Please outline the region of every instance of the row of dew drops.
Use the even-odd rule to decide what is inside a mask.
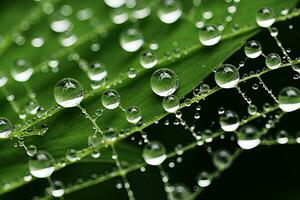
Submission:
[[[153,92],[157,95],[163,98],[162,105],[165,110],[170,113],[175,113],[180,109],[179,98],[174,94],[179,86],[179,78],[173,70],[166,68],[162,68],[155,71],[152,75],[150,81],[150,85]],[[220,117],[220,125],[223,131],[228,132],[237,131],[238,143],[242,149],[250,149],[256,147],[260,142],[258,131],[254,126],[247,125],[239,128],[240,123],[238,115],[233,111],[226,111]],[[57,103],[61,106],[67,108],[79,106],[84,97],[84,91],[82,86],[77,80],[70,78],[65,78],[58,82],[54,89],[54,96]],[[39,178],[43,178],[50,177],[55,169],[55,165],[54,160],[50,154],[44,151],[37,151],[34,145],[27,147],[27,153],[32,157],[29,161],[29,169],[32,176]],[[224,64],[215,71],[215,81],[219,87],[226,89],[237,87],[240,80],[240,76],[237,68],[230,64]],[[143,157],[147,164],[157,166],[163,163],[167,157],[165,148],[160,142],[154,141],[150,141],[144,146]],[[280,108],[286,112],[291,112],[300,108],[300,93],[298,89],[294,87],[286,87],[280,91],[278,98]],[[125,51],[134,52],[140,49],[144,42],[139,29],[131,28],[122,33],[120,39],[120,44]],[[179,5],[177,1],[162,1],[169,3],[163,4],[167,6],[160,9],[169,8],[167,9],[158,11],[159,18],[165,23],[173,23],[179,19],[182,13]],[[202,44],[206,46],[212,46],[218,43],[221,39],[221,35],[218,29],[212,25],[207,25],[202,28],[199,33],[199,39]],[[29,63],[25,59],[21,59],[16,62],[16,67],[13,68],[11,74],[14,79],[19,82],[24,82],[28,81],[33,73],[33,69]],[[120,107],[121,97],[117,90],[109,89],[103,93],[101,100],[102,104],[105,108],[111,110]],[[96,62],[91,64],[87,74],[92,81],[101,81],[108,75],[105,67],[101,62]],[[275,21],[275,16],[272,10],[268,8],[262,8],[258,13],[256,18],[258,26],[265,27],[270,27]],[[148,69],[152,68],[157,65],[158,61],[157,57],[154,51],[147,51],[142,53],[140,61],[141,66]],[[251,59],[259,57],[262,53],[261,45],[256,41],[249,41],[244,48],[246,56]],[[128,122],[136,124],[142,119],[142,112],[137,106],[133,106],[125,110],[125,115]],[[0,118],[0,138],[9,138],[14,126],[6,118]],[[270,69],[276,69],[282,65],[281,57],[277,54],[273,53],[266,56],[266,66]],[[227,151],[219,151],[214,154],[213,160],[216,166],[223,168],[226,159],[231,158]],[[54,181],[51,190],[51,194],[55,197],[62,196],[64,192],[63,185],[60,181]],[[207,172],[202,172],[197,179],[200,187],[207,187],[210,183],[210,174]],[[124,4],[125,0],[112,1],[104,0],[108,5],[115,8]],[[76,152],[72,151],[68,151],[67,158],[71,161],[77,161]],[[2,87],[7,83],[7,78],[1,74],[0,81],[0,87]],[[209,86],[203,86],[203,90],[208,92]],[[135,77],[134,72],[127,75],[131,78]],[[273,29],[273,36],[277,35],[276,30]],[[30,180],[30,176],[27,176],[23,179]]]

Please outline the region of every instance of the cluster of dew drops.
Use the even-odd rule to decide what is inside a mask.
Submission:
[[[160,68],[153,73],[150,79],[150,86],[154,94],[162,98],[162,106],[167,113],[175,113],[177,117],[180,106],[179,98],[175,94],[179,86],[179,79],[176,73],[172,70],[168,68]],[[257,128],[251,125],[240,126],[239,116],[233,111],[227,110],[220,115],[219,123],[222,130],[226,132],[231,132],[236,131],[238,138],[238,145],[243,149],[252,149],[261,143]],[[60,106],[65,108],[80,107],[80,104],[84,98],[84,90],[80,83],[76,80],[71,78],[64,78],[57,83],[54,89],[54,96],[55,100]],[[48,152],[42,151],[38,151],[34,145],[31,145],[26,148],[27,153],[31,158],[28,163],[30,175],[24,177],[24,181],[30,181],[32,176],[39,178],[45,178],[50,177],[55,170],[55,163],[53,157]],[[121,107],[121,97],[118,91],[109,88],[102,94],[101,101],[105,109],[112,110],[120,108],[125,112],[125,117],[128,122],[134,124],[138,124],[142,118],[142,112],[138,106],[132,106],[126,109]],[[106,4],[115,9],[111,17],[114,23],[119,24],[126,22],[131,16],[140,19],[147,17],[151,12],[150,8],[144,5],[140,6],[129,16],[128,12],[124,11],[123,6],[126,4],[126,0],[103,0]],[[215,81],[218,86],[225,89],[236,88],[240,80],[240,75],[237,67],[231,64],[224,64],[216,69],[214,76]],[[122,31],[120,35],[120,44],[123,49],[128,52],[137,52],[144,44],[143,33],[137,27],[131,27]],[[180,2],[175,0],[163,0],[156,11],[159,18],[163,23],[170,24],[175,23],[182,15],[182,10]],[[146,141],[143,152],[143,158],[147,164],[157,166],[161,165],[167,157],[165,147],[159,141]],[[300,108],[300,93],[298,89],[294,87],[286,87],[279,92],[278,99],[279,107],[286,112],[294,111]],[[50,27],[55,32],[62,33],[60,40],[62,46],[67,47],[74,45],[78,38],[69,31],[72,24],[69,20],[61,18],[53,21]],[[206,25],[202,24],[198,36],[200,43],[205,46],[213,46],[219,43],[221,39],[221,31],[215,26],[210,24]],[[14,80],[18,82],[27,82],[33,74],[34,70],[28,60],[24,59],[18,59],[11,71],[11,75]],[[108,72],[105,65],[101,62],[97,61],[87,65],[82,63],[87,75],[91,81],[98,83],[106,79]],[[275,15],[271,8],[263,8],[258,11],[256,18],[256,22],[260,27],[269,28],[272,36],[276,37],[278,33],[277,29],[270,26],[275,22]],[[140,60],[140,65],[146,69],[150,69],[158,65],[159,61],[155,52],[160,47],[154,43],[150,45],[150,49],[141,53]],[[262,48],[259,42],[255,41],[249,41],[244,48],[244,52],[248,58],[253,59],[262,55]],[[223,169],[228,163],[225,161],[230,159],[230,154],[226,150],[216,151],[213,157],[213,161],[216,166]],[[265,64],[271,70],[279,68],[282,64],[282,59],[276,52],[265,56]],[[14,128],[12,124],[8,119],[0,118],[0,138],[9,138]],[[63,183],[59,181],[53,181],[50,192],[52,196],[59,197],[64,194]],[[211,174],[203,170],[196,179],[200,187],[205,187],[209,185]],[[67,160],[74,162],[80,159],[77,155],[76,150],[68,149],[66,156]],[[99,139],[95,133],[88,138],[89,147],[96,147],[99,143]],[[91,13],[87,10],[83,10],[76,15],[83,20],[90,18]],[[34,38],[31,42],[34,47],[41,47],[45,41],[40,38]],[[0,87],[6,86],[8,79],[4,74],[0,73]],[[249,115],[255,115],[257,111],[256,105],[250,104],[248,108]],[[130,68],[127,73],[128,78],[135,78],[137,73],[135,68]],[[203,83],[200,88],[200,93],[208,93],[210,89],[209,85]],[[36,105],[31,105],[30,113],[35,114],[43,108]],[[72,13],[72,8],[69,6],[64,6],[63,12],[66,17]],[[50,60],[48,64],[51,68],[56,68],[59,64],[57,60]],[[186,191],[182,186],[175,186],[175,192]],[[100,152],[94,151],[92,156],[96,158],[100,156]],[[97,110],[96,116],[102,115],[102,110]],[[129,3],[133,1],[127,1],[128,6],[136,6]],[[236,8],[230,8],[232,13]],[[295,72],[299,69],[295,67]],[[199,23],[195,25],[200,27]],[[96,85],[93,89],[97,89]]]

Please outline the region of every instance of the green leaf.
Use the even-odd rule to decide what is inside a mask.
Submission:
[[[139,26],[143,33],[147,43],[155,42],[160,46],[157,52],[159,59],[159,64],[153,69],[144,69],[139,66],[139,53],[127,53],[119,46],[119,34],[121,30],[129,26],[129,23],[122,25],[113,25],[110,21],[106,5],[97,1],[77,1],[73,0],[68,3],[73,6],[74,12],[89,6],[97,16],[100,23],[97,27],[92,27],[86,22],[79,21],[74,14],[70,18],[75,26],[73,31],[79,38],[78,43],[73,47],[61,49],[57,40],[58,36],[49,29],[49,22],[52,16],[42,15],[29,31],[23,32],[27,41],[23,46],[12,45],[2,53],[0,65],[4,66],[3,71],[8,74],[13,61],[20,57],[30,58],[35,68],[35,72],[29,83],[36,93],[38,102],[50,111],[44,118],[33,119],[25,124],[20,121],[4,98],[1,98],[1,116],[9,118],[15,124],[20,124],[13,133],[13,137],[24,136],[24,131],[29,131],[28,136],[31,130],[37,129],[44,123],[48,125],[49,129],[44,136],[30,136],[25,139],[26,144],[35,144],[38,149],[49,151],[57,159],[64,158],[66,150],[70,148],[79,149],[87,148],[87,138],[93,132],[92,125],[83,115],[78,108],[57,108],[53,96],[53,89],[57,81],[65,77],[70,77],[78,79],[86,90],[85,100],[82,106],[92,113],[101,106],[100,99],[105,87],[89,92],[90,81],[74,61],[68,61],[67,56],[74,51],[79,54],[81,58],[89,61],[100,60],[104,62],[108,69],[109,79],[106,85],[119,91],[122,98],[122,107],[137,106],[142,110],[144,122],[148,125],[154,123],[157,118],[162,116],[166,113],[162,108],[161,103],[162,99],[151,91],[149,82],[151,75],[157,68],[168,67],[175,71],[180,80],[179,88],[176,94],[182,98],[196,87],[217,67],[221,65],[224,61],[244,44],[246,40],[261,30],[255,25],[255,14],[258,9],[264,6],[272,7],[279,17],[280,9],[287,8],[292,8],[297,1],[291,0],[241,1],[232,21],[226,25],[220,44],[213,47],[203,47],[198,40],[198,32],[192,18],[195,12],[195,19],[199,18],[202,11],[208,8],[214,13],[214,17],[207,22],[212,24],[222,25],[228,15],[226,10],[228,6],[226,2],[204,1],[202,6],[189,13],[192,4],[183,2],[185,11],[183,19],[173,25],[166,25],[161,23],[155,14],[140,22]],[[20,148],[12,148],[12,141],[2,141],[1,146],[0,159],[4,162],[0,162],[0,193],[4,193],[25,184],[23,177],[28,174],[26,153]],[[133,125],[129,124],[124,117],[124,112],[119,109],[112,111],[105,111],[96,123],[104,130],[113,128],[117,134],[123,130],[134,129]],[[10,80],[6,89],[13,92],[16,97],[15,103],[22,109],[28,101],[23,84]],[[140,152],[124,142],[120,152],[122,159],[128,162],[140,159]],[[60,59],[59,73],[42,72],[47,62],[50,58]],[[40,34],[47,39],[45,45],[41,48],[33,48],[29,41]],[[133,79],[127,78],[127,70],[131,67],[136,67],[139,76]],[[90,45],[94,43],[101,43],[101,50],[97,52],[90,52]],[[109,151],[106,156],[102,156],[99,161],[108,159]],[[240,29],[232,29],[238,25]],[[58,3],[58,8],[64,3]],[[152,7],[155,11],[155,3]],[[170,54],[169,58],[166,54]]]

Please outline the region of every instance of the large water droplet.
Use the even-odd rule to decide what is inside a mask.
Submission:
[[[168,96],[172,94],[177,90],[179,82],[178,78],[175,72],[169,69],[165,68],[162,68],[157,70],[152,74],[150,82],[151,86],[153,92],[158,95],[163,97]]]
[[[142,117],[141,112],[139,108],[135,106],[133,106],[127,109],[125,115],[126,113],[126,118],[128,122],[135,124],[139,122],[140,121]]]
[[[223,88],[232,88],[236,87],[239,81],[240,77],[239,73],[236,67],[230,64],[224,64],[220,67],[219,67],[215,73],[215,80],[218,85]]]
[[[300,108],[300,92],[298,88],[292,87],[284,87],[280,92],[278,98],[279,103],[279,107],[285,112],[291,112],[296,110]]]
[[[236,132],[238,139],[238,145],[243,149],[250,149],[254,148],[260,144],[259,132],[256,127],[255,127],[251,125],[246,125],[242,127]]]
[[[101,99],[102,103],[103,106],[108,109],[115,109],[120,106],[121,97],[117,91],[112,89],[108,89],[110,90],[106,90],[103,94]]]
[[[107,75],[107,71],[105,65],[102,63],[98,61],[94,62],[89,65],[88,64],[87,73],[88,77],[93,81],[100,81],[104,79]]]
[[[83,89],[81,85],[77,80],[70,78],[64,78],[57,83],[54,89],[54,97],[56,101],[60,106],[68,108],[69,107],[74,107],[79,105],[83,99],[84,94]]]
[[[126,3],[127,0],[104,0],[105,3],[109,6],[113,8],[118,8],[122,6]]]
[[[142,52],[140,59],[140,63],[142,66],[143,67],[148,69],[154,67],[158,62],[158,60],[155,52],[151,51],[146,51]]]
[[[35,177],[40,178],[45,178],[50,176],[54,171],[55,170],[54,161],[51,155],[48,153],[44,151],[39,151],[29,160],[28,164],[30,173]]]
[[[51,28],[54,32],[61,33],[66,31],[70,29],[72,25],[72,23],[67,19],[58,19],[60,20],[53,21],[51,24]]]
[[[220,120],[219,120],[221,128],[225,131],[227,132],[231,132],[236,130],[239,126],[239,117],[234,111],[228,110],[227,110],[220,116]]]
[[[11,75],[14,79],[15,80],[19,82],[25,82],[30,79],[31,75],[32,77],[33,71],[34,71],[30,62],[30,61],[23,59],[18,59],[15,64],[15,66],[14,64],[11,71]]]
[[[220,41],[221,37],[221,35],[218,29],[213,25],[206,25],[200,29],[199,34],[198,36],[200,41],[202,45],[207,46],[212,46],[216,44]]]
[[[147,164],[156,166],[162,164],[166,158],[166,152],[165,148],[160,142],[154,141],[150,141],[150,142],[146,144],[143,150],[143,157],[144,159]]]
[[[272,54],[269,54],[266,58],[265,62],[267,67],[270,69],[276,69],[280,67],[282,62],[281,58],[278,54],[274,53],[270,53]]]
[[[256,22],[259,26],[264,27],[270,27],[275,21],[275,15],[272,9],[270,8],[265,8],[267,7],[263,8],[262,8],[258,10],[256,17]]]
[[[159,6],[158,7],[157,14],[160,20],[165,23],[168,24],[174,23],[175,22],[180,18],[182,14],[181,5],[179,1],[175,0],[162,0]]]
[[[175,113],[179,108],[179,101],[178,97],[174,95],[172,95],[164,97],[162,104],[165,111],[166,111],[170,113]]]
[[[9,138],[11,133],[13,129],[13,127],[11,123],[8,119],[2,118],[0,118],[0,138]]]
[[[262,49],[261,45],[258,41],[252,40],[248,42],[247,42],[244,48],[244,51],[246,55],[249,58],[253,58],[251,59],[259,57],[262,53]]]
[[[134,52],[140,49],[144,43],[143,36],[141,32],[141,31],[136,28],[131,27],[122,32],[120,36],[120,43],[123,49],[128,52]]]

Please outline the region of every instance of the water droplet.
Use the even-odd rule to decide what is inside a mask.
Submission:
[[[277,143],[281,144],[285,144],[288,143],[289,138],[288,137],[288,133],[284,130],[280,130],[278,133],[277,131],[276,138]]]
[[[58,19],[60,20],[53,21],[51,24],[51,28],[54,32],[61,33],[62,33],[70,29],[72,25],[72,23],[67,19]]]
[[[257,106],[253,104],[249,104],[247,108],[247,110],[250,115],[254,115],[257,114]]]
[[[79,160],[79,156],[77,155],[77,151],[74,149],[68,149],[66,152],[66,159],[70,161],[70,162],[74,162],[78,160]]]
[[[36,102],[32,101],[28,102],[28,103],[25,108],[25,109],[28,114],[35,115],[37,113],[39,106]]]
[[[143,36],[141,32],[141,31],[136,28],[131,27],[122,32],[120,36],[120,42],[121,46],[125,51],[130,52],[134,52],[140,49],[144,43]]]
[[[35,155],[37,151],[37,147],[34,145],[28,145],[30,146],[26,147],[26,152],[28,156],[32,156],[31,157]]]
[[[221,170],[225,169],[229,167],[231,163],[231,156],[232,156],[230,152],[229,151],[224,149],[221,149],[214,152],[213,157],[213,163],[217,169]]]
[[[45,41],[44,40],[42,37],[35,37],[37,38],[33,38],[31,41],[31,45],[34,47],[38,48],[43,46]]]
[[[256,127],[255,127],[251,125],[246,125],[242,127],[236,132],[238,139],[238,145],[243,149],[252,149],[259,145],[261,140],[260,140],[259,136],[259,132]]]
[[[221,35],[218,29],[213,25],[205,25],[200,29],[199,34],[198,36],[200,41],[202,45],[207,46],[212,46],[216,44],[220,41],[221,37]]]
[[[204,171],[200,173],[199,173],[197,177],[197,182],[200,187],[206,187],[210,185],[211,181],[210,178],[211,180],[211,174],[205,171]]]
[[[79,105],[83,99],[84,93],[83,89],[81,85],[77,80],[70,78],[64,78],[57,83],[54,89],[54,96],[56,101],[60,106],[68,108],[69,107],[74,107]]]
[[[275,15],[272,9],[270,8],[264,7],[266,8],[262,8],[258,10],[256,17],[256,23],[261,27],[270,27],[275,21]]]
[[[68,31],[64,33],[59,36],[59,40],[60,44],[64,47],[68,47],[72,46],[76,43],[78,39],[76,35],[75,36],[72,32]]]
[[[8,80],[6,76],[0,71],[0,88],[6,85],[6,84]]]
[[[106,90],[103,94],[101,99],[102,103],[103,106],[108,109],[115,109],[120,106],[121,97],[117,91],[112,89],[108,89],[110,90]]]
[[[300,108],[300,93],[299,89],[298,89],[294,87],[284,87],[280,92],[278,98],[279,103],[279,107],[285,112],[291,112],[296,110]]]
[[[163,97],[171,95],[177,90],[179,82],[178,78],[175,72],[170,69],[164,68],[162,68],[157,70],[152,74],[150,82],[152,91],[156,94]]]
[[[127,72],[128,79],[129,78],[135,78],[137,74],[136,69],[134,68],[129,68]]]
[[[175,184],[177,185],[169,186],[168,190],[171,190],[168,193],[168,199],[171,200],[186,200],[190,198],[191,194],[190,190],[187,187],[187,186],[180,184]]]
[[[145,161],[147,164],[156,166],[162,164],[166,158],[166,152],[165,148],[160,142],[156,141],[150,141],[150,142],[146,144],[143,150],[143,157]]]
[[[178,97],[174,95],[172,95],[164,97],[162,104],[165,111],[166,111],[170,113],[175,113],[179,108],[179,101]]]
[[[244,48],[244,51],[246,55],[249,58],[253,58],[251,59],[259,57],[262,53],[262,48],[261,44],[257,41],[253,40],[247,42]]]
[[[54,161],[51,155],[51,154],[48,153],[44,151],[39,151],[29,160],[28,164],[31,175],[38,178],[45,178],[50,176],[54,171],[55,170]]]
[[[87,74],[90,80],[95,81],[102,81],[107,75],[108,74],[105,66],[102,62],[96,61],[94,62],[89,65],[88,64],[87,70]]]
[[[62,197],[64,193],[64,187],[62,182],[57,180],[55,180],[55,182],[54,180],[50,190],[51,191],[51,195],[54,197]]]
[[[181,5],[179,1],[175,0],[162,0],[158,7],[157,14],[158,16],[161,21],[167,24],[170,24],[175,22],[181,17],[182,13]]]
[[[227,109],[220,117],[219,122],[222,129],[227,132],[232,132],[236,130],[239,126],[240,122],[239,121],[239,117],[234,111],[228,110]]]
[[[0,138],[9,138],[11,133],[13,129],[13,127],[11,123],[8,119],[2,118],[0,118]]]
[[[269,54],[266,58],[265,62],[267,67],[270,69],[276,69],[280,67],[282,62],[281,58],[278,54],[274,53],[270,53],[272,54]]]
[[[122,24],[126,22],[128,20],[129,16],[127,11],[125,7],[123,7],[116,9],[112,10],[111,15],[112,21],[116,24]]]
[[[278,33],[278,29],[275,27],[271,27],[270,32],[271,36],[273,37],[277,37]]]
[[[220,67],[219,67],[215,73],[215,80],[218,85],[223,88],[232,88],[236,87],[239,81],[240,77],[239,73],[236,67],[230,64],[224,64]]]
[[[97,148],[102,142],[102,138],[100,137],[96,134],[93,134],[89,136],[88,139],[88,146],[93,148]]]
[[[31,64],[30,61],[23,59],[18,59],[15,64],[16,65],[13,65],[11,72],[11,77],[12,75],[13,79],[19,82],[25,82],[29,80],[32,75],[34,70],[33,69]]]
[[[128,0],[104,0],[105,3],[109,6],[113,8],[118,8],[124,5],[127,1]]]
[[[143,67],[147,69],[154,67],[158,62],[158,60],[155,52],[153,51],[148,51],[150,50],[142,52],[141,56],[140,57],[140,63],[142,66]]]
[[[133,106],[129,108],[126,111],[126,117],[127,121],[134,124],[138,123],[141,119],[142,117],[141,112],[139,108],[135,106]]]

